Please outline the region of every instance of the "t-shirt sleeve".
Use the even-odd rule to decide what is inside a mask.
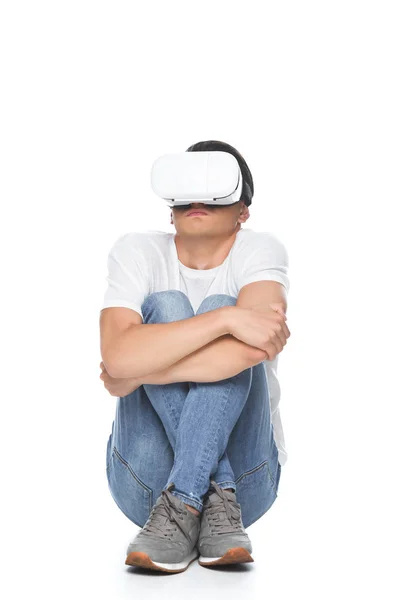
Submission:
[[[257,232],[257,235],[253,238],[249,247],[244,249],[245,254],[239,268],[239,272],[237,280],[238,290],[250,283],[265,280],[273,280],[282,283],[288,293],[290,286],[288,274],[289,264],[287,251],[283,243],[274,235],[264,232]]]
[[[143,255],[139,249],[135,245],[135,240],[133,235],[128,233],[118,238],[109,252],[107,260],[107,265],[108,273],[106,279],[107,285],[101,309],[111,307],[124,307],[132,309],[139,313],[143,320],[141,306],[145,298],[148,294],[148,282],[146,277],[147,269]]]

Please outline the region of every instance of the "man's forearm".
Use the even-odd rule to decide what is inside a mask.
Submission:
[[[138,378],[141,384],[166,384],[185,381],[200,382],[209,382],[218,381],[232,377],[240,372],[257,364],[262,361],[261,354],[255,348],[244,343],[233,336],[229,334],[220,337],[180,360],[166,369]]]
[[[171,322],[163,323],[133,325],[118,335],[107,348],[102,348],[102,358],[109,374],[115,378],[135,378],[140,379],[155,371],[165,370],[190,354],[193,353],[217,339],[225,335],[230,335],[229,322],[235,306],[225,306],[189,318]]]

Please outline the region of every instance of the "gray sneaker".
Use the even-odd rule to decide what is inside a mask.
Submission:
[[[198,563],[203,566],[208,566],[238,563],[253,562],[251,542],[244,528],[241,516],[241,506],[236,500],[236,493],[220,488],[212,479],[210,489],[203,502],[203,510],[201,516],[201,528],[197,546],[200,553]]]
[[[200,529],[200,515],[196,515],[189,510],[182,500],[170,493],[174,483],[170,483],[166,490],[162,490],[161,494],[152,509],[148,519],[142,529],[128,546],[125,564],[174,573],[182,572],[188,568],[189,564],[197,558],[199,554],[196,545]]]

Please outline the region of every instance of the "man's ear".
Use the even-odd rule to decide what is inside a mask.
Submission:
[[[240,223],[242,223],[246,222],[250,215],[248,206],[246,205],[244,201],[241,201],[242,203],[239,219],[240,221]]]

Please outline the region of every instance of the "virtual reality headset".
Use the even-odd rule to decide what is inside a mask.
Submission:
[[[169,207],[173,207],[189,205],[194,202],[220,206],[232,204],[239,201],[242,193],[242,176],[238,161],[232,154],[221,151],[196,151],[169,154],[163,155],[154,161],[151,171],[151,185],[154,192],[159,196],[164,199]]]

